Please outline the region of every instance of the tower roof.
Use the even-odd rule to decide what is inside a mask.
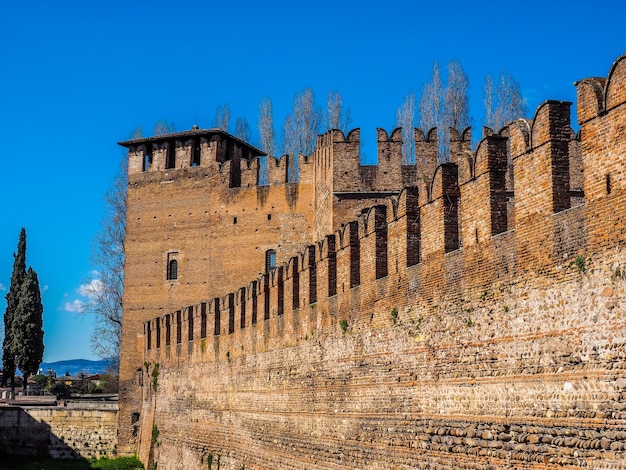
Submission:
[[[253,157],[267,155],[266,153],[244,141],[233,135],[219,128],[212,128],[210,129],[192,129],[187,131],[165,134],[144,138],[140,138],[118,142],[118,144],[127,148],[134,147],[145,143],[156,142],[162,142],[174,139],[180,140],[181,139],[196,137],[204,137],[208,139],[216,135],[220,135],[221,136],[239,143],[244,148],[248,150]]]

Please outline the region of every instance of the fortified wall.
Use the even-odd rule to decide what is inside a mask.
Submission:
[[[475,150],[460,147],[450,163],[438,165],[431,171],[402,167],[392,179],[413,183],[347,221],[340,215],[354,213],[356,204],[342,204],[341,193],[364,191],[363,201],[394,189],[384,184],[384,163],[373,172],[340,158],[354,146],[358,135],[332,131],[322,136],[312,157],[315,204],[310,244],[236,289],[176,305],[173,300],[159,313],[136,322],[127,339],[140,356],[133,405],[133,426],[120,431],[134,434],[125,444],[137,449],[142,460],[166,469],[225,468],[626,468],[626,378],[626,290],[624,158],[626,147],[626,55],[614,62],[607,79],[587,79],[577,83],[579,135],[573,134],[569,120],[571,103],[546,101],[536,111],[532,119],[515,121],[497,134],[487,131]],[[320,237],[317,224],[334,229]]]

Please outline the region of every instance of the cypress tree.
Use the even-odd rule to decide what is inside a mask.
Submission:
[[[23,389],[26,391],[28,377],[36,373],[42,360],[44,351],[42,321],[43,310],[37,273],[30,267],[21,286],[18,305],[13,318],[13,351],[15,355],[15,363],[23,373]]]
[[[14,262],[10,288],[6,297],[7,305],[4,317],[5,334],[3,344],[3,365],[2,386],[6,385],[8,379],[13,387],[16,367],[15,360],[15,354],[13,348],[14,340],[13,321],[19,302],[22,284],[26,276],[26,236],[25,229],[22,228],[19,239],[17,253],[14,253]]]

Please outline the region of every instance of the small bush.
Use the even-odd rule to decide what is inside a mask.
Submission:
[[[391,317],[394,324],[396,324],[398,319],[398,310],[395,306],[391,311]]]
[[[340,326],[344,334],[345,333],[346,333],[348,329],[348,321],[345,319],[344,319],[340,321]]]
[[[159,363],[156,363],[153,368],[151,376],[152,376],[152,382],[153,390],[156,392],[158,388],[158,384],[159,368]]]
[[[578,255],[570,265],[577,268],[579,272],[584,273],[587,269],[586,265],[587,261],[583,255]]]
[[[152,428],[151,442],[153,446],[154,445],[157,444],[159,435],[159,430],[156,424],[154,424]]]

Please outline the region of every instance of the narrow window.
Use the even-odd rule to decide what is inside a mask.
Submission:
[[[246,289],[244,288],[245,289],[241,289],[240,298],[241,312],[240,327],[241,329],[245,328],[246,312]]]
[[[280,316],[284,314],[284,267],[282,266],[278,269],[277,276],[278,274],[277,305],[278,310],[277,313]]]
[[[167,254],[167,267],[166,280],[178,280],[178,259],[177,261],[178,253],[176,252],[172,252]]]
[[[152,331],[151,330],[151,322],[149,321],[145,323],[145,327],[147,331],[146,330],[147,336],[147,349],[150,350],[151,348]]]
[[[235,321],[235,310],[234,293],[230,293],[228,296],[229,300],[229,334],[230,334],[234,333]]]
[[[358,222],[349,222],[349,232],[350,254],[350,287],[352,288],[360,285],[360,241],[358,231]]]
[[[252,316],[251,320],[252,324],[256,324],[257,322],[258,297],[258,290],[257,286],[259,282],[255,281],[252,284]]]
[[[264,320],[270,320],[270,281],[269,283],[270,278],[270,274],[266,272],[264,280]]]
[[[299,308],[300,278],[298,256],[294,257],[292,279],[293,279],[292,284],[292,298],[293,296],[292,305],[294,310]]]
[[[178,277],[178,265],[177,260],[170,260],[168,268],[168,279],[171,280],[176,280]]]
[[[193,307],[190,306],[188,309],[188,341],[193,341],[194,337],[194,324],[193,311]]]
[[[204,303],[201,303],[201,338],[206,338],[207,320],[206,307],[206,303],[202,302]]]
[[[388,274],[387,230],[386,211],[386,206],[377,206],[374,213],[375,219],[375,240],[376,260],[375,258],[376,266],[376,279],[385,278]]]
[[[221,330],[220,319],[220,299],[215,297],[214,302],[214,335],[220,335]]]
[[[234,217],[233,222],[233,224],[237,224],[237,217]]]
[[[272,249],[266,251],[266,270],[265,268],[266,273],[276,268],[276,251]]]
[[[192,167],[199,166],[200,164],[200,139],[197,139],[193,141],[193,145],[192,158],[191,165]]]
[[[452,193],[443,196],[444,216],[444,235],[445,253],[459,249],[461,242],[459,235],[458,224],[459,219],[458,215],[459,209],[459,200],[458,195]]]
[[[407,233],[406,238],[406,246],[407,266],[412,266],[418,264],[420,261],[420,216],[418,204],[418,197],[417,188],[411,188],[407,190],[406,211],[406,229]]]
[[[229,187],[232,188],[241,187],[241,171],[240,154],[238,151],[238,149],[233,146],[232,153],[228,150],[227,152],[225,160],[231,160],[230,169],[230,176]],[[232,144],[227,144],[227,149],[229,149]]]
[[[315,245],[308,246],[308,258],[309,280],[309,304],[317,303],[317,282]]]
[[[612,189],[611,178],[610,174],[607,174],[606,177],[606,191],[607,195],[610,194]]]
[[[152,164],[152,155],[145,155],[143,159],[143,172],[148,172]]]
[[[138,423],[140,418],[140,413],[134,411],[131,415],[131,423],[133,427],[132,432],[133,439],[134,438],[138,437],[139,425]]]
[[[169,347],[171,343],[171,315],[167,314],[165,318],[166,330],[166,347]]]
[[[166,163],[165,167],[166,169],[170,169],[175,168],[176,162],[176,147],[175,142],[169,142],[167,148],[166,159]]]
[[[272,218],[271,214],[268,214],[267,217],[268,222],[270,219],[271,221],[271,216]]]
[[[328,296],[331,297],[337,295],[337,263],[336,242],[335,235],[327,236],[328,254]]]
[[[179,345],[182,341],[182,323],[181,312],[180,310],[176,312],[176,325],[177,335],[176,341]]]
[[[160,348],[161,338],[161,320],[162,319],[158,318],[156,320],[156,348],[158,349]]]
[[[152,159],[151,144],[145,144],[144,149],[142,170],[145,172],[149,171],[150,167],[152,163]]]

